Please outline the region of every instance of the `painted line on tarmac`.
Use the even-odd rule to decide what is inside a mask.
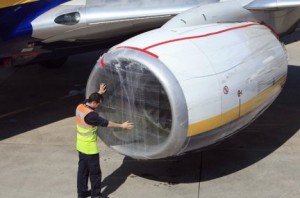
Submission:
[[[44,102],[41,103],[36,105],[32,105],[32,106],[21,109],[15,111],[0,115],[0,119],[10,116],[15,114],[20,113],[33,109],[44,106],[51,103],[56,101],[61,100],[75,96],[77,95],[66,95],[61,97],[60,97],[56,99],[51,100]]]

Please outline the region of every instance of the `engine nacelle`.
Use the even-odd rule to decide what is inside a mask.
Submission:
[[[256,23],[246,23],[237,23],[211,24],[206,25],[168,29],[164,28],[157,29],[137,36],[114,47],[101,57],[92,72],[88,82],[87,95],[98,90],[99,82],[105,82],[107,86],[107,93],[100,113],[111,121],[122,122],[128,120],[135,124],[135,128],[129,131],[127,130],[99,128],[99,137],[109,146],[123,154],[138,159],[155,159],[178,155],[189,151],[206,147],[228,137],[249,124],[271,104],[279,94],[285,82],[287,73],[287,55],[283,46],[266,26]]]

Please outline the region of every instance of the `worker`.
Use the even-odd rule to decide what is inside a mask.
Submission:
[[[121,123],[116,123],[103,118],[96,113],[95,109],[101,105],[103,101],[103,95],[106,91],[106,84],[101,83],[99,87],[99,91],[91,94],[88,99],[84,101],[78,105],[76,111],[77,133],[77,138],[76,147],[78,151],[79,155],[78,169],[77,176],[77,188],[78,198],[83,198],[91,196],[93,198],[102,198],[101,191],[101,171],[99,159],[99,153],[97,145],[97,136],[98,126],[105,127],[113,128],[132,129],[134,126],[134,124],[128,121]],[[92,190],[88,190],[88,179],[90,179],[91,189]]]

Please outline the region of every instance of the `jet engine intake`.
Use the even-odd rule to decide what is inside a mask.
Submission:
[[[287,71],[287,55],[283,46],[269,28],[258,23],[246,22],[238,23],[211,24],[187,27],[169,28],[162,28],[147,32],[132,38],[112,48],[99,59],[90,76],[87,87],[87,95],[98,90],[99,83],[103,82],[107,84],[107,90],[102,109],[99,109],[100,114],[110,120],[118,122],[129,120],[135,124],[135,128],[130,131],[126,130],[103,128],[99,128],[99,136],[106,144],[124,155],[139,159],[156,159],[179,155],[189,151],[203,148],[222,140],[245,127],[261,114],[275,99],[279,94],[285,82]]]

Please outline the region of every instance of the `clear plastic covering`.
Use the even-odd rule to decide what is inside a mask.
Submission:
[[[131,130],[99,128],[99,137],[109,146],[111,146],[120,152],[127,155],[144,156],[147,158],[147,153],[154,150],[166,141],[171,132],[172,120],[172,116],[170,104],[166,93],[163,87],[156,77],[143,65],[137,61],[121,58],[123,59],[115,59],[111,61],[102,68],[97,64],[92,72],[89,80],[87,94],[89,92],[96,91],[102,82],[107,84],[107,92],[104,96],[104,101],[102,106],[98,111],[101,115],[111,121],[121,123],[125,121],[129,121],[134,123],[135,127]]]

